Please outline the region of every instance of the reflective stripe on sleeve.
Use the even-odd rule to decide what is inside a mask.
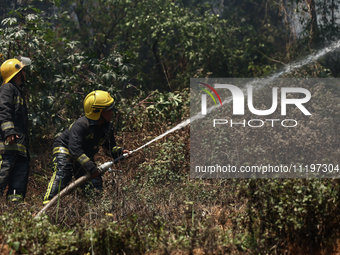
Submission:
[[[9,121],[10,122],[5,122],[1,124],[1,128],[3,132],[4,131],[7,129],[14,128],[14,123]]]
[[[76,160],[82,165],[86,163],[86,162],[90,161],[90,158],[88,157],[84,154],[83,154]]]
[[[27,152],[27,150],[25,146],[21,144],[17,144],[5,145],[4,144],[2,141],[0,144],[0,150],[7,151],[18,151],[22,152],[26,154]]]
[[[112,148],[112,153],[117,153],[120,148],[121,150],[121,147],[116,146]]]
[[[57,147],[53,148],[53,155],[57,153],[61,153],[65,154],[70,155],[69,150],[67,148],[63,147]]]

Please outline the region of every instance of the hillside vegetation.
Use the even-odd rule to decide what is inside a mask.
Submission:
[[[104,174],[104,193],[87,196],[79,188],[60,201],[41,218],[35,220],[34,215],[43,207],[42,200],[52,173],[52,145],[55,137],[83,114],[82,103],[85,96],[94,89],[108,90],[115,98],[114,123],[117,143],[126,149],[135,150],[190,117],[190,78],[245,78],[264,77],[283,68],[286,64],[313,53],[317,49],[338,38],[338,24],[333,15],[339,1],[315,1],[316,11],[324,17],[315,23],[305,1],[293,1],[291,6],[271,1],[222,1],[223,6],[215,1],[122,0],[114,1],[21,1],[20,7],[15,0],[10,5],[0,0],[2,19],[0,27],[0,62],[18,55],[30,57],[33,63],[27,70],[26,99],[29,107],[31,164],[27,196],[23,204],[7,203],[4,195],[0,197],[0,254],[278,254],[330,254],[338,249],[340,195],[339,180],[311,178],[282,179],[210,179],[190,178],[190,124],[173,132],[138,151],[130,158],[114,166],[116,172]],[[322,163],[338,164],[339,155],[340,87],[321,82],[309,87],[313,100],[308,107],[313,110],[313,119],[302,118],[296,110],[291,117],[302,121],[290,145],[285,137],[292,137],[288,130],[275,129],[264,132],[247,129],[226,133],[230,164],[288,163],[303,164],[312,159]],[[286,74],[285,78],[337,78],[339,74],[337,50],[308,65]],[[254,97],[260,100],[264,110],[271,106],[271,96],[259,91]],[[112,160],[101,150],[94,160],[99,164]],[[291,22],[294,9],[302,31],[297,34]],[[230,115],[231,107],[224,111]],[[250,114],[244,118],[256,118]]]

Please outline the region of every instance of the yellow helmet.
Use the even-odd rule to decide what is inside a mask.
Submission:
[[[97,90],[88,94],[84,100],[84,106],[85,116],[90,119],[93,120],[97,120],[101,117],[101,112],[105,109],[112,107],[114,100],[107,91]]]
[[[0,68],[2,79],[3,77],[3,82],[2,84],[9,82],[18,72],[20,72],[23,67],[31,64],[31,60],[29,58],[20,56],[13,59],[6,60],[1,66]]]

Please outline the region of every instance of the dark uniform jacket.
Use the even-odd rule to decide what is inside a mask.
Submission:
[[[75,160],[87,171],[93,172],[96,168],[95,163],[91,159],[98,151],[100,146],[106,148],[112,158],[117,158],[122,154],[123,148],[116,146],[113,127],[108,123],[104,123],[99,128],[98,121],[92,120],[84,116],[76,121],[55,140],[53,154],[60,152],[69,154]]]
[[[28,131],[28,119],[26,102],[25,101],[22,90],[22,87],[12,81],[9,83],[3,84],[0,88],[0,125],[1,129],[0,144],[0,154],[17,154],[28,158],[28,146],[29,142]],[[15,138],[15,143],[11,145],[5,145],[4,142],[6,137],[11,135],[18,135],[19,138]]]

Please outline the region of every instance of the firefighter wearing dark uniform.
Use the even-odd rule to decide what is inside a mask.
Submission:
[[[28,119],[26,103],[23,94],[22,88],[26,79],[24,71],[22,70],[25,65],[29,65],[31,62],[28,58],[10,59],[4,62],[0,67],[3,80],[3,84],[0,88],[0,126],[1,130],[0,141],[0,188],[1,196],[8,183],[7,200],[15,202],[22,202],[25,197],[26,193],[29,171],[29,157],[28,146],[29,142],[28,133]]]
[[[55,140],[53,147],[53,164],[54,172],[48,186],[47,191],[44,197],[44,204],[48,203],[55,195],[69,184],[73,175],[77,179],[88,172],[92,174],[93,179],[87,184],[89,188],[94,188],[98,190],[102,190],[102,180],[96,165],[93,161],[93,156],[99,151],[99,146],[103,146],[110,153],[113,158],[117,158],[124,153],[130,152],[117,146],[114,135],[112,126],[110,123],[112,114],[113,100],[109,93],[105,91],[98,90],[92,92],[85,98],[84,103],[85,116],[78,119]]]

